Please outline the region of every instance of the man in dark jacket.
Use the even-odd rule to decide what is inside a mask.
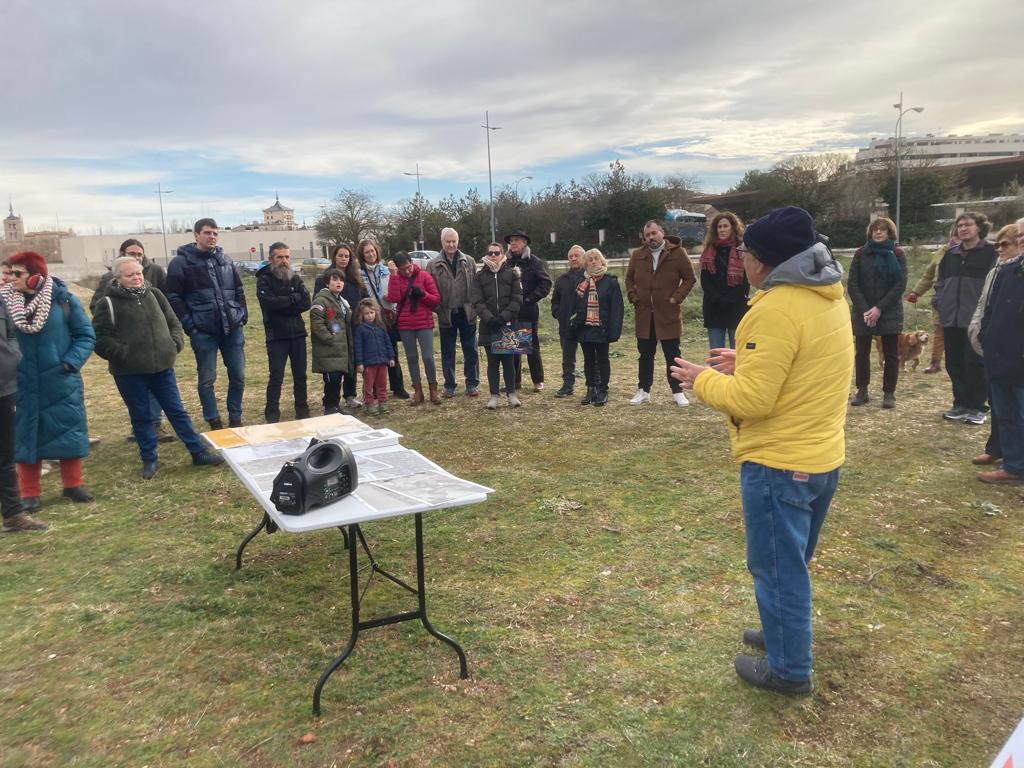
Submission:
[[[15,466],[15,410],[17,383],[17,369],[21,354],[13,324],[2,301],[0,301],[0,510],[3,520],[3,531],[8,532],[46,530],[48,526],[30,515],[23,510]]]
[[[279,403],[286,361],[290,361],[292,374],[296,419],[309,418],[306,373],[306,328],[303,315],[311,306],[310,296],[300,276],[292,272],[289,247],[284,242],[275,242],[269,248],[269,263],[257,271],[257,295],[263,313],[269,368],[264,416],[267,424],[280,421]]]
[[[196,220],[193,230],[196,243],[179,247],[175,257],[168,266],[165,294],[190,339],[197,363],[198,390],[204,417],[213,429],[223,428],[214,389],[216,378],[216,357],[219,350],[226,368],[229,380],[227,403],[229,426],[242,426],[242,405],[245,367],[243,326],[248,318],[244,289],[238,272],[231,260],[217,244],[219,231],[213,218]]]
[[[984,424],[986,418],[984,412],[987,395],[984,366],[981,358],[972,348],[968,335],[970,321],[977,306],[986,276],[997,260],[992,243],[985,241],[990,225],[987,217],[979,213],[965,212],[956,219],[956,236],[959,242],[947,250],[939,262],[933,302],[939,314],[939,321],[943,328],[946,368],[951,380],[953,393],[953,407],[942,414],[945,419],[977,425]]]
[[[583,247],[577,244],[570,248],[567,255],[568,270],[555,280],[551,303],[552,316],[558,320],[560,341],[562,353],[562,387],[555,393],[555,397],[561,398],[571,396],[574,392],[576,352],[579,343],[570,326],[570,320],[576,300],[576,287],[583,278]]]
[[[518,317],[519,322],[530,323],[533,336],[533,352],[528,355],[528,363],[535,393],[544,389],[544,375],[538,330],[539,316],[538,303],[551,291],[552,283],[544,262],[539,258],[532,255],[529,247],[531,240],[527,234],[520,229],[515,229],[503,238],[508,247],[508,261],[513,268],[518,267],[523,291],[523,301]],[[516,391],[521,390],[522,365],[521,356],[515,355]]]

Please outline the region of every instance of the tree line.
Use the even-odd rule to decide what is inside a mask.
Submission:
[[[701,193],[698,179],[683,175],[668,175],[656,180],[645,173],[629,173],[620,161],[614,161],[606,172],[587,175],[582,181],[559,182],[523,198],[513,186],[497,190],[494,202],[497,238],[517,227],[531,234],[533,252],[546,259],[562,259],[572,243],[595,245],[604,229],[604,251],[615,256],[638,244],[643,223],[651,219],[663,220],[667,209],[703,207],[692,203]],[[894,215],[896,177],[893,157],[872,169],[857,168],[847,155],[825,154],[788,157],[766,170],[749,170],[727,194],[742,193],[727,208],[748,222],[776,207],[793,204],[806,209],[838,248],[863,244],[865,228],[873,213],[887,210]],[[388,210],[365,192],[344,188],[316,223],[319,238],[325,242],[356,242],[365,237],[375,237],[387,253],[416,250],[422,223],[423,249],[439,250],[440,229],[449,225],[459,231],[463,250],[478,255],[490,240],[490,202],[474,187],[461,197],[450,195],[434,203],[418,194]],[[962,172],[953,167],[930,165],[907,157],[903,164],[901,188],[901,241],[933,241],[948,235],[948,226],[939,222],[934,204],[969,197]],[[1008,220],[1024,215],[1019,185],[1009,191],[1019,199],[997,215]],[[703,232],[682,230],[684,245],[694,248]],[[672,234],[672,221],[665,228]]]

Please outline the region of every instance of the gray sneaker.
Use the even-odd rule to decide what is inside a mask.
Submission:
[[[521,401],[515,392],[510,392],[507,397],[509,408],[516,408],[522,405]],[[535,391],[540,391],[535,388]]]
[[[966,415],[967,410],[960,406],[955,406],[941,414],[944,419],[955,421],[963,421]]]
[[[499,395],[491,395],[486,405],[486,408],[493,410],[498,408],[500,403]]]
[[[976,425],[983,425],[986,421],[986,416],[982,411],[970,410],[965,410],[962,420],[966,423]]]

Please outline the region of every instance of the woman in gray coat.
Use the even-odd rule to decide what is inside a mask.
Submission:
[[[868,402],[872,337],[881,336],[884,358],[882,408],[895,408],[895,390],[899,374],[898,343],[903,326],[902,296],[907,280],[907,265],[903,251],[895,245],[896,233],[895,224],[888,218],[880,217],[869,224],[867,229],[868,241],[854,253],[849,270],[847,289],[852,302],[852,321],[855,340],[855,378],[857,391],[850,405],[859,406]]]

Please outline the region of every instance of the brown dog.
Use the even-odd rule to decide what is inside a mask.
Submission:
[[[911,372],[915,372],[919,363],[919,359],[929,338],[925,331],[918,330],[899,334],[898,341],[897,354],[901,371],[905,372],[907,363],[912,362]],[[884,367],[884,357],[881,337],[876,336],[875,341],[880,367]]]

